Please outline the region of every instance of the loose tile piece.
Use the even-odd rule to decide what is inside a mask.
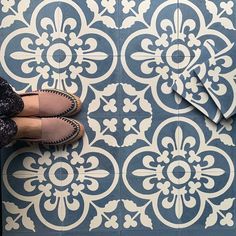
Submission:
[[[236,113],[236,74],[235,59],[236,59],[235,55],[236,49],[229,52],[225,49],[222,53],[214,54],[208,59],[195,69],[195,72],[209,94],[223,115],[226,119],[230,117]]]
[[[171,88],[187,101],[202,113],[216,123],[218,123],[222,117],[222,115],[220,111],[209,94],[194,71],[187,77],[185,77],[183,73],[175,82]]]
[[[236,51],[235,23],[236,0],[85,0],[81,1],[65,0],[0,0],[0,76],[4,78],[19,92],[29,91],[44,88],[62,89],[80,96],[83,103],[82,111],[74,117],[84,125],[86,134],[78,143],[57,147],[21,142],[13,142],[0,151],[2,176],[2,220],[3,236],[37,236],[41,233],[57,236],[142,236],[229,235],[235,235],[236,213],[235,199],[236,117],[221,119],[217,125],[210,118],[218,122],[220,118],[219,109],[225,114],[234,112],[228,107],[234,100],[234,91],[231,85],[234,78],[234,58],[232,53]],[[184,85],[185,89],[177,94],[172,87],[175,81]],[[218,104],[212,94],[225,92],[224,86],[228,89],[226,94],[217,94]],[[197,104],[205,111],[205,115],[193,106]],[[180,96],[191,97],[190,103]],[[196,93],[205,93],[200,99]],[[195,70],[197,76],[190,74]],[[214,60],[207,62],[212,56]]]

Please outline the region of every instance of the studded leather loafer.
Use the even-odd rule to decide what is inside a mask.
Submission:
[[[41,90],[33,92],[29,92],[19,95],[23,98],[26,96],[38,96],[38,103],[37,105],[33,104],[31,105],[34,106],[32,110],[34,114],[30,114],[30,116],[46,117],[68,116],[72,116],[79,112],[82,104],[79,97],[64,91],[53,89],[44,89],[46,90]],[[22,114],[17,115],[20,116],[28,116],[28,115],[24,115],[23,111]]]
[[[35,138],[30,136],[30,131],[28,132],[29,134],[25,137],[17,138],[20,140],[31,142],[36,142],[41,143],[47,145],[57,145],[70,144],[77,141],[83,136],[84,132],[84,128],[82,124],[81,124],[76,120],[68,118],[62,117],[52,117],[48,118],[38,118],[41,122],[41,135],[39,135]],[[20,119],[28,119],[26,118],[17,118]]]

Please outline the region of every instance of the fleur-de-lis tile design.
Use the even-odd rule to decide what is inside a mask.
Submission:
[[[236,98],[235,89],[236,91],[235,82],[236,79],[235,74],[234,62],[232,58],[234,58],[234,51],[230,51],[229,55],[214,55],[214,57],[210,57],[207,61],[202,64],[196,70],[199,78],[209,94],[215,103],[216,107],[220,110],[223,116],[227,119],[236,113],[236,101],[235,96]]]
[[[0,0],[0,75],[8,81],[18,93],[45,88],[55,88],[78,94],[83,102],[83,108],[76,118],[85,125],[86,134],[78,143],[57,147],[21,142],[13,142],[1,150],[2,198],[2,228],[4,236],[26,235],[31,236],[45,234],[49,235],[118,236],[171,235],[175,236],[196,235],[235,235],[236,211],[235,205],[236,187],[235,181],[236,125],[234,114],[235,90],[235,54],[236,26],[235,13],[236,1],[230,0],[87,0],[80,1],[69,0]]]

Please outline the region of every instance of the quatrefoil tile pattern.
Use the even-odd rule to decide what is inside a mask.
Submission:
[[[236,49],[236,0],[84,0],[0,0],[0,75],[8,81],[18,93],[45,88],[55,88],[78,94],[83,102],[83,108],[75,118],[85,125],[86,135],[76,144],[57,147],[21,142],[14,142],[1,150],[2,231],[4,236],[36,236],[41,235],[68,236],[142,236],[146,235],[177,236],[198,235],[230,236],[236,234],[236,207],[235,203],[236,191],[235,171],[236,161],[236,118],[222,119],[223,115],[204,87],[204,78],[198,77],[199,67],[213,55],[233,61],[232,51]],[[232,78],[234,84],[236,67],[233,62],[227,72]],[[235,100],[233,93],[229,91],[228,98]],[[213,78],[215,84],[221,83]],[[172,87],[176,83],[180,88]],[[212,120],[220,121],[216,125]]]

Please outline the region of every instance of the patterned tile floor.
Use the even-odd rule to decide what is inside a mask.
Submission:
[[[84,124],[87,133],[80,143],[59,147],[51,147],[20,142],[14,143],[1,150],[2,184],[2,224],[4,236],[24,236],[52,235],[83,236],[142,236],[147,235],[174,236],[201,235],[228,236],[235,235],[236,209],[235,203],[236,189],[235,173],[236,151],[236,127],[235,116],[216,125],[174,92],[171,88],[174,81],[184,76],[188,78],[196,65],[207,59],[207,54],[214,52],[224,56],[230,56],[230,51],[235,50],[236,30],[236,1],[203,0],[21,0],[0,0],[0,74],[11,83],[18,93],[42,88],[56,88],[75,93],[81,97],[84,103],[82,111],[76,118]],[[193,97],[194,104],[204,104],[200,97]],[[192,92],[197,89],[196,80],[192,80]],[[211,105],[206,109],[212,114]]]

